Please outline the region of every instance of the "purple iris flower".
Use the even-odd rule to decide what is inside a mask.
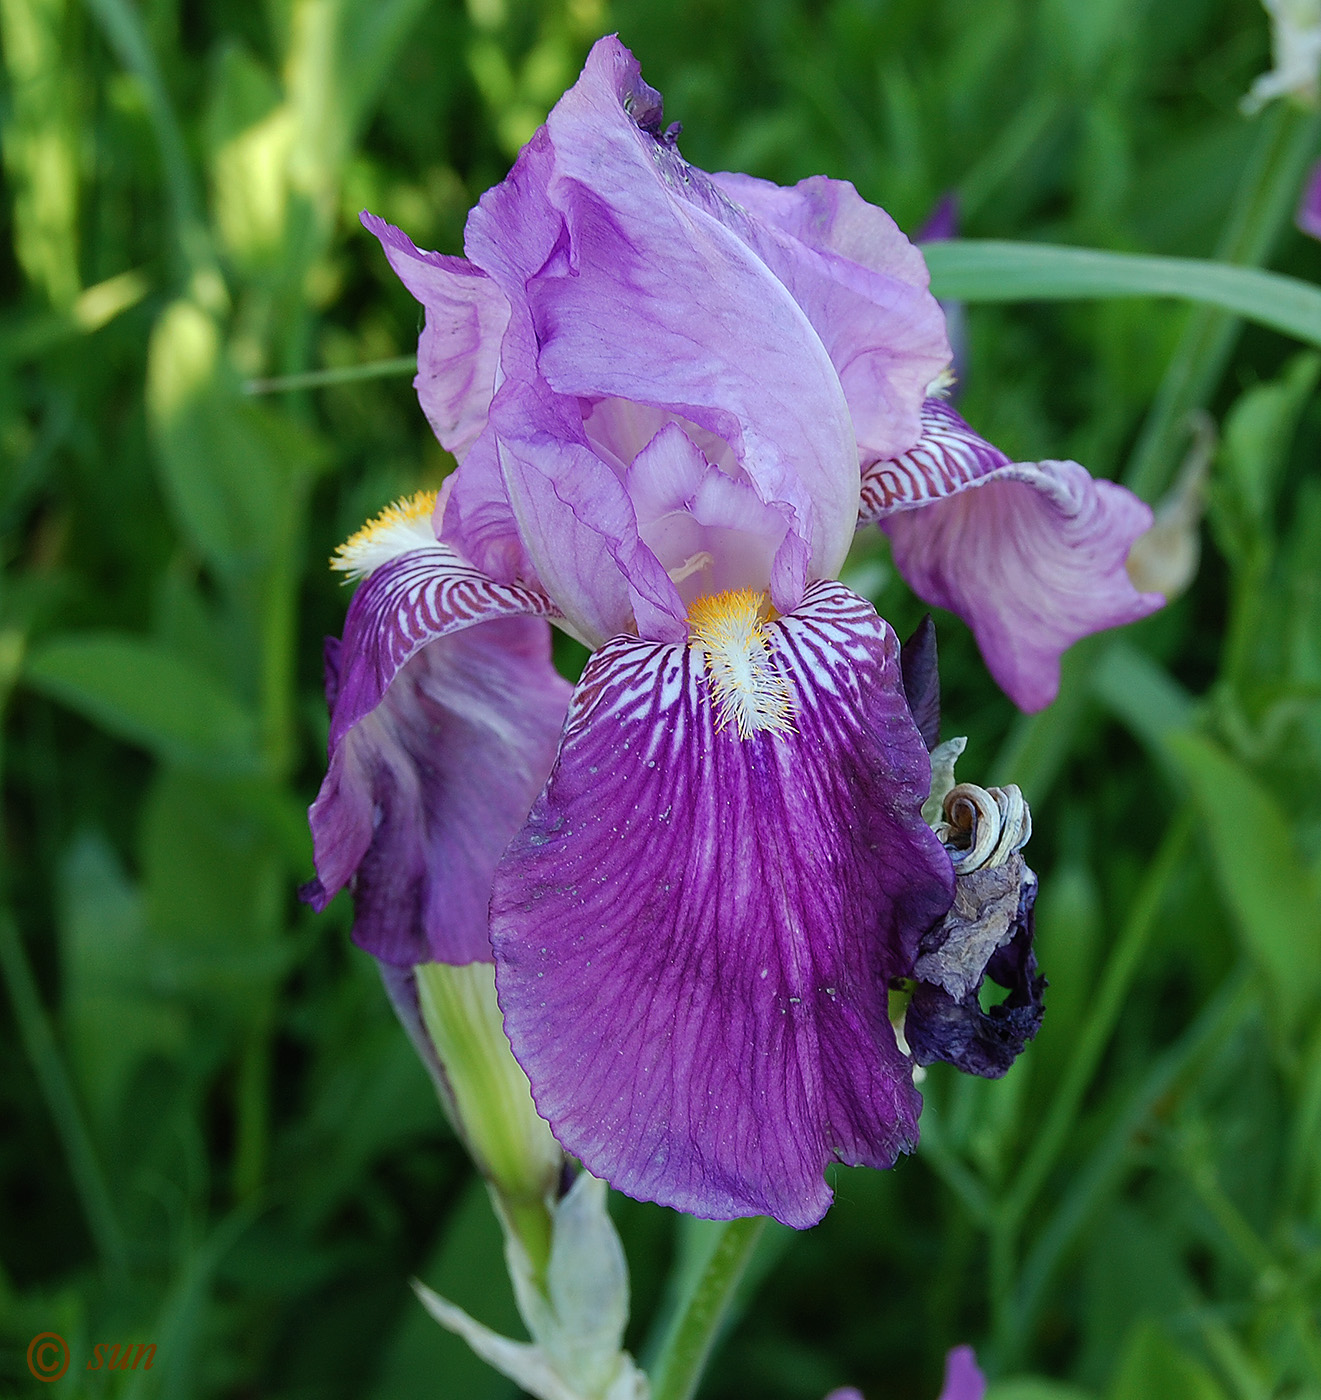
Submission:
[[[612,36],[596,43],[579,80],[468,220],[465,259],[419,251],[399,230],[365,214],[395,271],[427,310],[415,386],[437,436],[461,463],[440,494],[395,507],[344,546],[338,564],[363,580],[326,662],[332,713],[329,773],[311,813],[318,876],[306,893],[317,907],[351,884],[357,943],[391,965],[495,958],[506,1031],[541,1111],[566,1149],[619,1189],[706,1217],[767,1213],[798,1227],[816,1222],[830,1203],[822,1169],[831,1161],[887,1167],[915,1142],[920,1099],[887,1015],[887,990],[923,960],[945,997],[926,1009],[924,1057],[977,1060],[976,986],[1024,918],[986,939],[950,924],[956,865],[920,813],[932,775],[893,630],[836,579],[858,524],[879,520],[916,591],[968,619],[998,680],[1025,707],[1048,703],[1058,682],[1058,654],[1080,635],[1143,615],[1162,600],[1135,592],[1123,570],[1130,542],[1150,521],[1145,505],[1072,463],[1011,464],[928,390],[947,370],[951,352],[922,258],[886,215],[842,182],[814,177],[789,190],[741,175],[709,175],[685,163],[633,56]],[[549,621],[582,640],[594,653],[572,692],[550,665]],[[1023,1022],[985,1065],[998,1074],[1030,1028]],[[1021,956],[1012,972],[1038,1001],[1040,983]]]
[[[1301,232],[1321,240],[1321,161],[1311,168],[1304,184],[1296,217],[1296,223]]]
[[[977,1364],[972,1347],[961,1346],[951,1350],[947,1355],[943,1388],[937,1400],[982,1400],[986,1392],[986,1381]],[[845,1387],[831,1392],[825,1400],[864,1400],[860,1391],[850,1387]]]
[[[968,334],[964,304],[959,300],[943,299],[939,302],[945,321],[947,334],[951,348],[951,372],[954,380],[948,391],[949,402],[957,402],[960,390],[967,376],[969,360]],[[959,204],[957,195],[951,192],[944,195],[915,234],[914,241],[920,246],[928,243],[953,240],[959,238]]]

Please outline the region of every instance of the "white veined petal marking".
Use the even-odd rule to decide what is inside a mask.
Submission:
[[[348,575],[346,582],[367,577],[382,565],[411,550],[436,544],[436,538],[431,522],[438,495],[436,490],[420,490],[411,496],[398,500],[367,522],[336,550],[330,561],[331,569]]]
[[[794,695],[792,686],[772,654],[766,594],[749,588],[699,596],[689,609],[690,645],[703,656],[705,673],[717,714],[717,731],[733,724],[741,740],[763,730],[782,736],[794,732]]]

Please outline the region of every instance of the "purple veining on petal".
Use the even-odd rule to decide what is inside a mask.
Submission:
[[[497,583],[467,563],[445,544],[408,552],[378,569],[358,588],[350,606],[339,651],[338,676],[330,733],[332,751],[350,728],[376,707],[399,669],[424,646],[441,637],[493,618],[532,615],[552,618],[558,611],[545,595],[528,588]]]
[[[953,1349],[947,1354],[944,1385],[938,1400],[983,1400],[986,1393],[986,1381],[977,1363],[972,1347],[963,1345]]]
[[[953,892],[950,861],[919,814],[929,783],[929,762],[902,695],[897,639],[866,602],[836,584],[814,584],[797,613],[769,625],[774,657],[795,695],[794,733],[739,738],[732,725],[718,732],[702,654],[696,647],[617,639],[593,656],[576,690],[552,778],[500,864],[492,898],[492,933],[505,1026],[542,1111],[567,1149],[619,1189],[707,1217],[767,1213],[800,1228],[819,1220],[831,1198],[821,1172],[831,1160],[888,1167],[914,1141],[919,1101],[887,1019],[887,983],[910,970],[920,937],[944,914]]]
[[[873,461],[862,473],[859,523],[875,522],[895,512],[923,506],[957,493],[981,477],[1010,464],[1012,459],[974,432],[948,402],[930,397],[922,406],[921,437],[913,447],[894,459]]]
[[[1296,214],[1296,226],[1304,233],[1316,239],[1321,239],[1321,160],[1312,166],[1304,183],[1298,208]]]
[[[465,259],[421,251],[400,230],[364,210],[361,223],[380,240],[392,268],[427,312],[418,350],[418,372],[414,382],[422,408],[442,445],[461,460],[483,430],[497,381],[500,345],[511,312],[507,298],[487,274]]]
[[[1137,592],[1124,568],[1133,541],[1151,525],[1151,510],[1134,495],[1111,481],[1095,480],[1075,462],[1013,463],[979,436],[945,403],[929,399],[922,414],[927,427],[921,443],[897,460],[872,465],[863,476],[862,519],[879,520],[890,539],[896,567],[925,602],[957,613],[970,625],[992,675],[1019,707],[1032,712],[1050,703],[1059,688],[1059,657],[1074,642],[1091,633],[1139,619],[1164,606],[1162,595]]]

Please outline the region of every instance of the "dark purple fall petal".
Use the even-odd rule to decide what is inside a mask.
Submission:
[[[917,983],[905,1017],[904,1033],[916,1062],[925,1065],[941,1060],[981,1077],[1002,1077],[1041,1025],[1045,979],[1037,975],[1033,941],[1033,910],[1037,888],[1036,877],[1016,851],[1005,864],[981,868],[956,880],[954,903],[942,923],[924,937],[913,975]],[[985,977],[1009,992],[1002,1002],[983,1011],[978,997]]]
[[[1050,703],[1059,688],[1059,656],[1080,637],[1144,617],[1164,604],[1161,595],[1138,593],[1124,568],[1133,541],[1151,525],[1151,509],[1123,487],[1092,477],[1076,462],[1013,463],[974,433],[946,403],[929,399],[923,413],[926,430],[918,445],[899,459],[873,465],[863,476],[863,519],[879,520],[890,539],[896,567],[923,601],[959,614],[971,626],[989,670],[1008,695],[1024,710],[1035,711]]]
[[[348,610],[343,637],[337,651],[337,682],[330,729],[330,745],[333,751],[348,730],[377,706],[400,668],[423,647],[440,638],[492,619],[523,616],[555,617],[557,610],[545,595],[523,586],[498,584],[457,556],[447,545],[437,545],[408,552],[376,570],[357,590]]]
[[[771,624],[774,657],[794,689],[796,733],[739,738],[732,726],[717,732],[701,651],[692,647],[617,638],[592,657],[575,691],[554,773],[497,870],[491,910],[499,994],[512,1044],[532,1083],[537,1104],[568,1151],[624,1192],[711,1218],[767,1213],[800,1228],[819,1220],[831,1198],[821,1173],[830,1160],[887,1167],[914,1142],[919,1101],[887,1018],[887,984],[910,970],[921,935],[943,916],[953,891],[950,861],[919,814],[930,781],[927,754],[903,698],[897,640],[868,604],[836,583],[811,585],[799,613]]]
[[[549,626],[538,618],[503,618],[429,643],[397,674],[380,704],[345,735],[332,753],[329,771],[310,813],[318,878],[309,901],[319,909],[347,882],[355,895],[354,942],[381,960],[403,967],[430,960],[461,964],[490,958],[486,911],[493,873],[507,842],[522,823],[551,766],[570,690],[550,665]]]
[[[552,610],[541,595],[486,580],[443,546],[413,551],[375,571],[359,588],[350,608],[343,641],[327,652],[328,672],[335,677],[329,770],[310,812],[317,877],[302,893],[319,910],[347,883],[355,895],[354,941],[385,962],[403,966],[430,960],[462,963],[489,958],[486,907],[495,865],[549,773],[570,690],[550,664],[549,629],[543,617],[518,615]]]

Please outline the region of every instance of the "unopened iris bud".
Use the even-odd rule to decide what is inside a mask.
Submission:
[[[477,1167],[494,1188],[500,1208],[534,1260],[544,1263],[549,1251],[547,1203],[555,1200],[565,1163],[564,1153],[536,1109],[525,1073],[514,1058],[505,1034],[495,992],[493,965],[479,962],[460,966],[425,962],[414,969],[422,1023],[439,1061],[449,1111]]]

